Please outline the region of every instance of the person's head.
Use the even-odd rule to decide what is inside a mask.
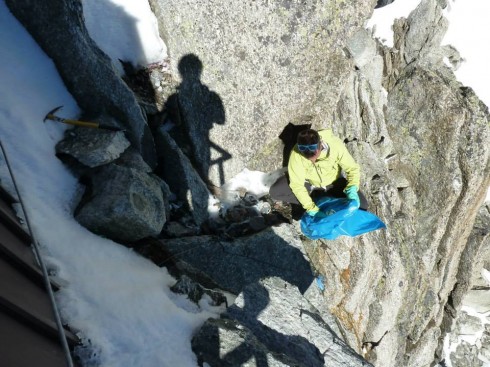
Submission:
[[[320,137],[317,131],[312,129],[307,129],[302,131],[298,135],[297,140],[297,144],[299,152],[304,156],[308,158],[315,156],[317,152],[320,147]]]
[[[183,79],[200,79],[203,68],[203,65],[199,57],[194,54],[185,54],[179,61],[178,65],[178,69],[180,74]]]

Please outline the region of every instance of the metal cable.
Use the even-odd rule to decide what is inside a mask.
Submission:
[[[64,351],[67,364],[68,367],[73,367],[73,362],[64,330],[56,303],[46,267],[40,253],[39,246],[32,229],[26,209],[18,188],[15,177],[12,170],[6,151],[0,138],[0,146],[10,175],[22,209],[23,211],[27,226],[33,243],[34,251],[42,271],[45,284],[53,309],[61,343]]]

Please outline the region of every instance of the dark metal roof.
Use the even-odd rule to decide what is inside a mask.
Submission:
[[[55,312],[45,278],[32,248],[33,241],[31,237],[21,225],[11,206],[16,200],[0,186],[0,365],[6,367],[47,367],[70,366],[74,364],[63,345],[65,345],[60,336],[64,334],[59,330]],[[79,341],[75,335],[65,328],[64,335],[71,351]],[[51,290],[56,291],[59,287],[51,281]]]

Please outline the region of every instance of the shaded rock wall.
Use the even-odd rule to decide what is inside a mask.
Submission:
[[[158,129],[155,133],[155,140],[158,146],[157,153],[160,162],[160,174],[170,187],[170,189],[178,198],[184,202],[187,208],[191,213],[196,224],[201,225],[208,219],[208,202],[210,194],[205,184],[190,162],[188,157],[180,150],[180,148],[168,133],[162,129]]]
[[[118,75],[108,56],[102,52],[88,34],[84,24],[82,6],[80,0],[54,0],[50,1],[16,0],[7,0],[6,3],[10,10],[23,25],[55,64],[67,88],[73,96],[89,118],[97,118],[104,114],[108,114],[116,119],[122,128],[126,129],[128,138],[150,165],[154,167],[156,163],[154,146],[150,131],[146,123],[146,118],[143,114],[134,95]]]
[[[192,345],[199,361],[204,361],[217,366],[307,366],[352,367],[371,366],[339,339],[333,330],[323,321],[318,313],[300,293],[297,288],[280,278],[273,277],[263,279],[244,288],[232,306],[228,308],[222,320],[208,320],[192,340]]]
[[[212,236],[200,236],[163,240],[160,246],[173,256],[176,261],[180,261],[182,270],[186,271],[208,287],[216,287],[238,295],[246,285],[257,282],[262,278],[271,277],[279,277],[298,288],[301,293],[305,292],[313,281],[314,277],[298,236],[290,227],[285,225],[263,231],[259,233],[229,241]]]

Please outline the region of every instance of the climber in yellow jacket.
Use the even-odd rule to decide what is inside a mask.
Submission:
[[[270,194],[273,199],[302,205],[309,215],[316,216],[324,216],[312,199],[319,196],[346,197],[355,202],[357,207],[366,210],[367,202],[363,194],[359,192],[360,178],[360,168],[348,151],[343,142],[328,129],[318,131],[311,129],[307,129],[298,134],[297,142],[292,151],[289,158],[287,175],[279,179],[270,189]]]

